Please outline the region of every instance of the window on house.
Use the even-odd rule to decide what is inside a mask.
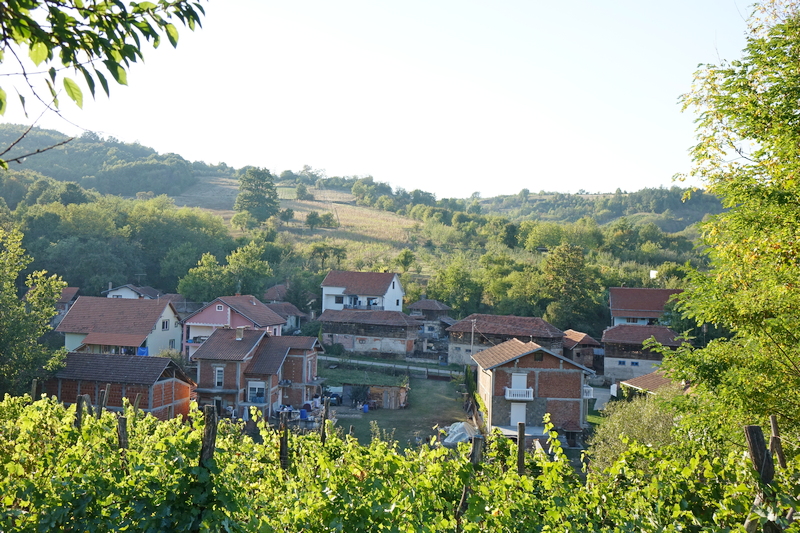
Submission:
[[[215,387],[223,387],[224,383],[224,368],[222,367],[217,367],[214,369],[215,373]]]
[[[278,336],[278,328],[276,327],[274,328],[273,329],[273,336]]]
[[[395,289],[395,283],[393,280],[392,285],[392,289]]]
[[[180,323],[179,320],[175,320],[174,325],[175,329],[176,328],[180,327]]]
[[[537,352],[535,353],[534,354],[534,361],[538,362],[542,362],[543,360],[543,356],[544,356],[543,352]]]
[[[222,311],[224,310],[223,305],[216,305],[216,311]]]
[[[168,320],[162,320],[162,324],[161,325],[163,330],[165,331],[170,329],[170,321]]]
[[[637,361],[633,361],[632,363],[631,361],[631,366],[637,366],[637,367],[639,366],[639,362]]]
[[[169,349],[175,349],[175,341],[174,339],[170,339],[169,342]]]
[[[633,318],[630,317],[626,318],[626,323],[630,323],[635,324],[639,322],[638,318]]]
[[[122,295],[112,295],[112,298],[122,298]]]
[[[343,304],[344,300],[343,296],[335,296],[335,303],[338,304]]]
[[[621,366],[625,366],[626,364],[626,362],[624,361],[618,361],[618,365]]]
[[[253,381],[248,383],[248,401],[252,403],[266,403],[265,396],[265,382],[262,381],[260,382]]]
[[[435,327],[433,326],[427,326],[427,330],[428,332],[432,332],[435,331]]]
[[[398,298],[396,301],[396,306],[399,306],[400,305],[399,300]]]

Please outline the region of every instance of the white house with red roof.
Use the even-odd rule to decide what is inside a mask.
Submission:
[[[255,330],[263,330],[276,337],[281,335],[282,328],[286,325],[286,320],[252,295],[231,296],[219,297],[195,312],[187,316],[183,322],[184,354],[191,358],[203,342],[217,329],[225,327],[231,328],[246,327]]]
[[[147,286],[137,286],[129,284],[112,288],[109,283],[109,289],[102,292],[106,297],[111,298],[136,299],[158,299],[164,295],[160,290]]]
[[[609,291],[609,303],[613,326],[622,325],[656,325],[660,317],[664,314],[665,306],[673,295],[681,293],[681,289],[638,288],[620,287],[611,287]]]
[[[405,294],[397,274],[393,273],[337,271],[333,270],[328,274],[321,284],[322,290],[322,311],[331,310],[363,310],[386,311],[402,311],[403,299]]]
[[[135,355],[155,355],[165,350],[180,348],[181,330],[178,314],[170,302],[165,300],[110,298],[79,296],[55,330],[65,334],[65,348],[71,352]]]

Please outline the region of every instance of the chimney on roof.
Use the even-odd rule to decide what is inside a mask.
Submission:
[[[111,281],[109,281],[108,286],[108,290],[111,290],[113,287],[113,282]]]
[[[245,328],[244,326],[240,326],[236,328],[236,340],[239,341],[243,340],[243,337]]]

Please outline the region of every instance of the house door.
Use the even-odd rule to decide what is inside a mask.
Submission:
[[[519,422],[526,422],[526,403],[511,403],[510,418],[510,425],[515,428]]]

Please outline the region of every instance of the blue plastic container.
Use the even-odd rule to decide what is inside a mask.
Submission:
[[[300,420],[307,420],[308,418],[308,413],[306,409],[300,409],[299,414]]]
[[[363,406],[363,413],[368,413],[369,409],[369,405],[365,403]]]

